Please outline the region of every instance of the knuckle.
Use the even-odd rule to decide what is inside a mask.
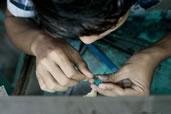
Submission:
[[[76,75],[76,71],[73,71],[69,73],[68,77],[71,78],[72,78]]]
[[[50,58],[58,56],[63,55],[64,52],[63,51],[61,48],[58,48],[50,50],[49,49],[48,56]]]
[[[67,78],[65,81],[64,79],[61,83],[61,86],[67,86],[69,82],[69,80]]]
[[[49,48],[46,52],[47,54],[46,55],[48,56],[54,53],[54,48]]]
[[[54,50],[50,50],[48,53],[48,57],[52,57],[56,55],[55,51]]]
[[[53,52],[58,55],[61,55],[65,52],[60,48],[57,49]]]
[[[56,86],[56,85],[52,83],[48,85],[48,88],[51,90],[55,90]]]
[[[42,67],[40,66],[46,64],[47,64],[48,60],[47,58],[42,58],[40,61],[40,62],[37,67],[38,68]]]
[[[65,58],[65,54],[63,50],[61,49],[56,49],[58,50],[54,50],[49,53],[48,58],[55,59],[57,59],[59,61],[63,61]]]

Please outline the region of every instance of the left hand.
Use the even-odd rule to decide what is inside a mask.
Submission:
[[[92,89],[105,96],[145,96],[149,95],[150,91],[150,87],[154,71],[157,66],[157,65],[154,58],[153,58],[147,54],[142,52],[140,52],[135,54],[128,60],[128,61],[118,72],[111,74],[107,76],[102,75],[96,76],[99,78],[104,81],[102,82],[104,83],[100,84],[98,87],[92,83],[95,81],[92,79],[89,81],[91,84]]]

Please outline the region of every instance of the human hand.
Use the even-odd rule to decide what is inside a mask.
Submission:
[[[106,76],[102,75],[96,76],[99,78],[104,81],[98,87],[92,83],[95,81],[92,78],[90,81],[92,89],[105,96],[140,96],[149,95],[150,89],[150,87],[154,71],[157,65],[155,62],[155,59],[148,55],[148,54],[141,52],[139,52],[132,56],[124,66],[117,72]]]
[[[45,91],[51,92],[60,91],[65,91],[70,87],[77,85],[80,80],[87,80],[93,77],[92,73],[89,70],[86,63],[85,62],[81,57],[77,51],[73,48],[65,41],[62,39],[55,39],[49,36],[43,36],[39,38],[34,42],[33,42],[31,50],[36,57],[36,73],[39,84],[41,89]]]

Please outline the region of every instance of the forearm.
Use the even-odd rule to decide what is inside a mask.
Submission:
[[[151,64],[155,65],[156,67],[159,63],[160,65],[160,62],[168,58],[169,57],[171,57],[171,32],[169,32],[166,36],[153,45],[148,48],[145,49],[141,51],[143,53],[147,55],[149,55],[150,61],[151,59]]]
[[[28,54],[34,55],[33,54],[33,53],[31,49],[31,46],[34,41],[42,35],[44,34],[36,25],[35,23],[28,21],[27,21],[24,19],[15,17],[7,11],[6,14],[6,19],[5,23],[9,38],[9,39],[15,46],[16,47],[21,50]]]

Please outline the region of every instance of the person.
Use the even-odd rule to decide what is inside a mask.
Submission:
[[[149,95],[151,82],[152,80],[153,74],[157,66],[164,60],[171,56],[171,32],[159,41],[149,47],[142,50],[132,55],[123,67],[117,72],[106,76],[102,75],[96,76],[105,82],[98,86],[94,85],[93,75],[88,68],[88,66],[75,49],[64,40],[69,39],[80,39],[83,43],[88,44],[92,43],[104,37],[119,28],[126,20],[129,14],[131,6],[137,1],[135,0],[86,0],[82,1],[78,0],[17,0],[7,0],[8,7],[6,13],[6,26],[10,41],[18,48],[26,53],[36,57],[36,73],[39,84],[42,90],[50,92],[61,91],[66,91],[70,87],[77,85],[82,80],[89,80],[92,89],[105,96],[134,96]],[[122,86],[121,86],[117,83],[122,83]]]

